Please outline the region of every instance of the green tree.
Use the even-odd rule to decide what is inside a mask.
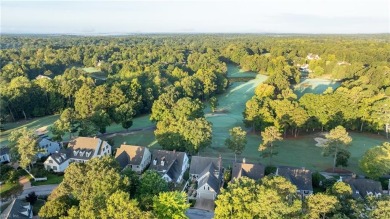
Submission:
[[[329,195],[321,193],[318,193],[307,197],[307,217],[310,218],[317,219],[321,219],[319,218],[325,219],[327,215],[333,213],[337,211],[339,202],[336,197]]]
[[[99,110],[94,112],[91,118],[91,120],[99,130],[100,133],[105,133],[106,131],[106,127],[110,125],[111,124],[111,120],[109,115],[108,114],[105,110]]]
[[[222,189],[215,202],[216,207],[215,210],[215,218],[255,218],[256,214],[257,213],[253,211],[258,207],[257,205],[258,203],[256,199],[258,188],[258,186],[255,181],[246,177],[242,177],[228,184],[227,189]]]
[[[214,96],[212,97],[211,97],[209,101],[210,103],[210,107],[212,112],[214,113],[216,109],[219,104],[218,103],[218,99]]]
[[[325,136],[327,140],[327,144],[323,151],[324,156],[327,156],[332,155],[333,157],[333,171],[335,170],[337,158],[337,155],[340,150],[346,147],[352,142],[352,138],[349,135],[345,128],[341,126],[337,126],[337,127],[333,129]]]
[[[52,193],[49,197],[47,202],[43,208],[41,215],[51,215],[56,211],[55,215],[68,216],[68,218],[97,218],[101,217],[101,211],[106,208],[106,204],[112,194],[128,187],[129,181],[127,177],[122,177],[119,173],[119,165],[113,157],[106,156],[104,157],[92,159],[85,163],[73,163],[66,169],[63,181]],[[67,200],[67,203],[72,203],[65,205],[57,200],[60,199]]]
[[[138,208],[138,204],[136,200],[131,200],[128,194],[122,191],[118,191],[114,193],[107,199],[105,208],[101,210],[101,218],[104,219],[125,219],[123,218],[136,219],[151,218],[151,214],[147,212],[143,212]]]
[[[153,206],[153,198],[154,196],[159,194],[159,193],[168,191],[168,184],[157,172],[152,170],[148,170],[143,174],[141,178],[140,185],[137,191],[137,197],[140,203],[141,209],[150,210]]]
[[[230,137],[225,140],[225,145],[230,149],[234,151],[235,157],[235,162],[236,160],[236,156],[241,154],[244,149],[247,142],[246,136],[246,132],[240,127],[235,127],[229,130],[230,136]]]
[[[132,121],[135,114],[135,112],[133,108],[133,104],[131,103],[126,103],[119,106],[119,107],[115,109],[115,115],[114,117],[117,123],[121,123],[122,127],[126,129],[127,130],[132,126],[133,122],[134,121]]]
[[[263,142],[259,147],[259,151],[261,151],[263,157],[269,157],[270,159],[270,164],[272,164],[272,158],[276,153],[274,150],[275,145],[274,144],[275,141],[279,141],[283,140],[279,131],[275,126],[269,126],[271,127],[267,127],[261,134]],[[268,151],[264,151],[268,149]]]
[[[19,161],[19,165],[23,168],[26,168],[30,166],[36,159],[36,155],[39,151],[38,146],[38,137],[31,131],[24,127],[24,128],[16,130],[10,133],[8,140],[10,144],[9,145],[11,149],[11,156],[15,158]]]
[[[370,177],[376,179],[390,172],[390,143],[385,141],[382,145],[371,148],[366,151],[362,158],[359,162],[359,166],[362,171]]]
[[[376,219],[390,218],[390,200],[388,199],[384,199],[382,200],[378,200],[375,202],[373,210],[372,210],[369,215],[371,217],[369,218]]]
[[[173,191],[175,192],[165,192],[159,193],[157,197],[156,195],[153,199],[153,211],[154,215],[158,218],[175,219],[189,218],[185,215],[185,211],[191,206],[187,203],[187,195],[183,192]]]

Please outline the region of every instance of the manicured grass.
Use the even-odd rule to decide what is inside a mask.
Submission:
[[[0,194],[4,192],[6,192],[10,190],[16,186],[17,186],[17,183],[7,183],[9,182],[5,183],[1,185],[0,186]]]
[[[15,183],[6,183],[0,186],[0,197],[6,197],[12,194],[18,193],[17,192],[22,190],[22,186],[17,182]]]
[[[34,216],[38,215],[39,210],[42,208],[45,203],[45,201],[40,199],[39,199],[34,203],[33,208],[33,214]]]
[[[103,72],[99,69],[94,67],[86,67],[81,69],[85,71],[85,72],[90,73],[91,76],[97,79],[106,80],[107,76],[108,76],[107,73]]]
[[[51,125],[59,118],[59,115],[50,115],[52,116],[48,116],[27,120],[23,120],[16,122],[3,124],[5,131],[1,131],[0,138],[0,146],[4,146],[8,144],[8,136],[11,132],[20,128],[27,127],[28,129],[32,129],[35,130],[39,128]]]
[[[299,99],[302,96],[307,93],[311,93],[320,94],[324,92],[328,87],[332,87],[333,89],[334,90],[338,88],[341,84],[341,83],[326,79],[305,79],[294,87],[294,91],[297,95]]]
[[[64,177],[65,176],[60,176],[50,173],[45,177],[47,177],[47,181],[43,181],[33,182],[31,183],[33,187],[34,186],[46,185],[53,184],[58,184],[62,182]]]

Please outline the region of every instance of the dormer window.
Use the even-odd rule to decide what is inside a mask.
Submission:
[[[81,157],[84,156],[85,152],[86,151],[82,151],[81,153],[80,151],[80,155]]]
[[[92,152],[86,152],[86,157],[90,157],[91,153]]]
[[[77,156],[79,152],[80,151],[76,150],[72,152],[74,153],[74,156]]]
[[[161,161],[161,166],[164,166],[165,162],[165,157],[163,157]]]

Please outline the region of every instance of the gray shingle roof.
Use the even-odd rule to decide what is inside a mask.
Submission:
[[[235,177],[237,179],[241,177],[245,176],[252,179],[257,180],[258,180],[264,177],[265,168],[264,166],[260,164],[240,163],[235,163],[233,164],[232,175],[232,181]]]
[[[2,155],[9,154],[10,148],[6,147],[1,147],[0,150],[0,157]]]
[[[207,172],[202,179],[198,181],[198,188],[202,188],[206,183],[217,193],[219,193],[220,187],[220,183],[217,177],[211,172]]]
[[[372,193],[372,195],[378,194],[378,193],[382,194],[382,187],[380,182],[369,179],[360,179],[349,178],[344,180],[344,182],[348,183],[351,187],[353,192],[352,195],[355,198],[363,198],[367,196],[369,194],[367,193]]]
[[[143,159],[143,158],[145,151],[145,147],[140,146],[126,145],[122,145],[117,149],[116,153],[115,158],[119,163],[122,169],[128,165],[140,165]]]
[[[185,153],[183,152],[170,151],[162,150],[155,150],[153,151],[152,152],[152,160],[151,164],[149,168],[153,170],[155,170],[162,174],[166,173],[173,181],[177,181],[177,180],[181,174],[182,168],[184,161]],[[164,161],[164,165],[161,165],[161,161]]]
[[[214,166],[218,167],[219,160],[218,158],[204,157],[196,156],[192,156],[190,168],[189,173],[192,174],[196,174],[200,175],[211,162],[212,164],[213,162]]]
[[[25,202],[20,199],[15,199],[11,204],[1,216],[1,218],[8,219],[15,219],[32,218],[32,209],[31,205],[27,202]]]
[[[288,179],[292,184],[296,185],[298,190],[306,190],[313,191],[312,182],[312,175],[311,171],[303,168],[289,167],[278,167],[277,171],[277,175],[283,176],[284,177]]]

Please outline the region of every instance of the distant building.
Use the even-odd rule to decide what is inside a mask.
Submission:
[[[383,193],[382,187],[380,182],[369,179],[362,179],[348,178],[344,180],[340,179],[351,186],[352,192],[352,196],[355,198],[365,198],[366,196],[373,195],[373,196],[378,197],[382,195]]]
[[[119,162],[121,169],[130,168],[134,171],[138,173],[142,173],[145,169],[150,164],[151,160],[151,153],[148,148],[140,146],[127,145],[123,144],[117,150],[116,152],[115,159]]]
[[[309,60],[319,60],[320,59],[319,55],[311,53],[309,53],[306,58]]]
[[[223,171],[221,158],[213,158],[207,157],[193,156],[191,160],[190,170],[189,172],[192,179],[196,179],[198,183],[197,194],[197,198],[210,199],[214,200],[219,193],[222,182]]]
[[[232,181],[239,178],[244,177],[244,176],[257,181],[262,178],[264,177],[265,169],[265,168],[263,165],[259,164],[254,164],[246,163],[244,158],[243,163],[235,163],[233,164],[232,173]]]
[[[3,212],[0,216],[0,218],[5,219],[29,219],[33,217],[32,207],[29,202],[24,202],[23,200],[19,199],[14,199],[11,203]]]
[[[44,137],[39,140],[38,147],[40,148],[41,152],[38,152],[37,157],[38,155],[38,159],[39,158],[50,155],[51,154],[59,151],[60,149],[60,144],[57,142],[52,141],[47,138],[48,137]]]
[[[3,147],[1,148],[0,149],[0,163],[3,163],[10,162],[10,149],[7,147]]]
[[[37,80],[42,79],[46,79],[53,80],[49,77],[44,75],[39,75],[36,77]]]
[[[189,160],[187,154],[183,152],[170,151],[162,150],[154,150],[152,153],[152,162],[149,169],[155,170],[163,176],[161,177],[168,182],[181,183],[185,172],[189,166]]]
[[[45,168],[48,170],[52,170],[55,172],[63,172],[68,166],[72,162],[79,162],[84,163],[93,158],[98,157],[106,156],[111,154],[111,146],[107,142],[95,137],[94,138],[86,137],[79,137],[69,142],[68,148],[52,154],[47,159],[44,163]]]
[[[303,198],[309,195],[313,194],[312,177],[312,172],[309,170],[304,168],[288,167],[278,167],[276,171],[276,175],[284,177],[297,187],[297,193],[301,195],[302,199]]]

